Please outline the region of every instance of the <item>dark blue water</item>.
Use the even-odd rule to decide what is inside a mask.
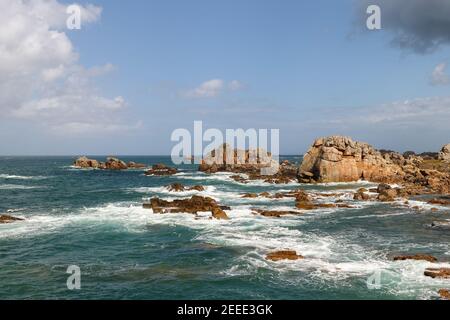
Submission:
[[[422,274],[426,267],[450,266],[450,232],[427,227],[432,221],[450,219],[449,209],[439,207],[437,212],[430,211],[433,206],[414,200],[407,204],[353,203],[352,192],[358,188],[372,185],[367,183],[316,185],[300,186],[311,193],[342,193],[334,197],[322,197],[319,201],[330,202],[339,198],[358,207],[353,209],[323,209],[277,219],[252,215],[251,208],[271,208],[293,210],[293,199],[241,199],[241,193],[287,191],[299,188],[299,184],[273,185],[257,182],[244,185],[235,182],[226,174],[205,175],[196,171],[196,166],[183,165],[179,174],[171,177],[148,177],[140,170],[120,171],[80,170],[71,167],[74,157],[0,157],[0,214],[10,209],[20,210],[11,214],[27,219],[22,222],[0,225],[0,299],[299,299],[436,299],[438,289],[450,287],[450,281],[427,278]],[[196,192],[174,193],[166,191],[165,186],[175,182],[189,186],[200,184],[206,187],[206,191],[197,194],[216,198],[221,204],[231,206],[229,221],[210,220],[206,215],[198,219],[188,214],[157,215],[142,207],[142,198],[156,196],[168,199],[189,197]],[[302,260],[285,262],[270,262],[265,259],[266,253],[278,249],[292,249],[306,257]],[[416,261],[392,262],[392,255],[398,253],[427,253],[435,255],[442,262],[435,264]],[[66,287],[67,267],[75,264],[81,268],[81,289],[72,291]],[[162,162],[171,165],[170,157],[121,157],[127,161],[143,162],[149,165]],[[366,284],[369,276],[380,280],[374,288]],[[283,157],[295,162],[301,159],[293,157]],[[421,211],[413,210],[412,206],[420,206]]]

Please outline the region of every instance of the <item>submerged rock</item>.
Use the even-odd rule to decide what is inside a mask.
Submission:
[[[262,216],[269,217],[273,217],[280,218],[281,216],[288,215],[297,215],[302,213],[295,211],[284,211],[270,210],[254,209],[253,212]]]
[[[450,268],[427,268],[424,273],[425,276],[428,276],[434,278],[446,278],[444,279],[450,278]]]
[[[354,194],[353,199],[355,200],[362,201],[366,201],[370,199],[370,197],[367,193],[366,194],[367,190],[363,188],[361,188]]]
[[[15,217],[8,215],[2,215],[4,214],[0,215],[0,224],[4,224],[11,223],[18,221],[22,221],[25,219]]]
[[[433,221],[430,226],[432,228],[434,228],[444,230],[450,230],[450,221]]]
[[[450,205],[450,200],[449,200],[442,198],[435,198],[430,200],[426,203],[430,204],[434,204],[446,206]]]
[[[423,254],[418,254],[414,255],[406,255],[396,256],[392,259],[395,261],[414,260],[421,260],[431,262],[437,262],[438,260],[434,256]]]
[[[157,165],[153,165],[151,169],[145,172],[145,175],[149,176],[150,175],[160,176],[173,175],[177,173],[177,169],[176,168],[172,168],[164,164],[155,164]]]
[[[304,257],[300,255],[297,255],[297,252],[292,250],[280,250],[282,251],[277,251],[267,254],[266,259],[269,260],[273,261],[288,260],[294,260],[303,259]]]

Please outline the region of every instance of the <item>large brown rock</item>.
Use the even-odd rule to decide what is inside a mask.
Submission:
[[[169,213],[185,213],[196,214],[199,212],[205,212],[210,211],[213,217],[217,219],[228,219],[228,215],[222,210],[229,209],[228,207],[220,206],[213,198],[197,196],[193,196],[188,199],[179,199],[172,201],[167,201],[157,198],[152,198],[149,203],[144,203],[143,207],[146,208],[152,209],[154,213],[158,213],[162,214]]]
[[[305,155],[302,163],[300,167],[300,175],[313,174],[315,180],[319,182],[346,182],[357,181],[361,179],[378,182],[394,182],[401,181],[404,175],[403,171],[399,164],[403,161],[403,155],[388,153],[383,154],[375,149],[367,143],[357,142],[348,137],[338,136],[332,136],[323,138],[317,139]]]

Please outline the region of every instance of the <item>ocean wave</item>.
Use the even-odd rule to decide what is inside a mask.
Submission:
[[[144,231],[143,227],[145,226],[150,215],[151,211],[147,209],[143,209],[141,205],[134,203],[120,203],[112,203],[89,208],[83,208],[75,211],[69,214],[58,214],[58,212],[53,212],[53,214],[46,214],[36,213],[26,216],[24,221],[8,224],[0,225],[0,238],[12,238],[33,237],[51,233],[58,232],[63,228],[70,225],[82,225],[83,231],[94,230],[100,226],[109,225],[126,231],[135,232],[140,232]]]
[[[0,190],[16,190],[14,189],[21,190],[33,189],[46,188],[43,186],[28,186],[24,185],[8,184],[0,184]]]
[[[147,232],[146,225],[155,225],[182,226],[196,231],[195,240],[209,243],[223,247],[237,247],[241,253],[233,258],[232,265],[222,271],[223,276],[256,275],[260,269],[268,269],[284,281],[297,285],[304,281],[317,281],[326,283],[330,286],[342,287],[343,281],[356,278],[363,282],[376,273],[380,273],[382,290],[396,296],[429,298],[436,294],[438,288],[446,285],[446,280],[432,279],[423,275],[424,269],[428,267],[448,267],[448,263],[432,263],[421,261],[405,261],[395,262],[389,259],[386,252],[359,244],[357,234],[358,230],[348,230],[339,234],[330,235],[319,231],[308,231],[306,227],[310,222],[311,217],[317,216],[317,212],[308,212],[304,214],[287,216],[280,219],[273,219],[254,215],[249,205],[232,206],[232,210],[226,211],[231,220],[211,220],[209,213],[203,213],[196,217],[190,214],[153,214],[151,209],[144,209],[139,203],[118,202],[77,210],[71,214],[57,215],[32,215],[22,222],[0,226],[0,238],[11,237],[30,237],[53,232],[60,232],[65,226],[80,227],[85,232],[97,232],[99,225],[106,226],[131,233]],[[265,259],[268,252],[283,249],[295,250],[306,258],[301,260],[273,262]],[[383,243],[384,239],[368,233],[367,238],[370,242]],[[293,209],[288,206],[279,205],[270,209],[277,210]],[[338,208],[324,211],[331,212],[343,209]],[[212,193],[218,189],[210,189]]]
[[[0,179],[4,179],[23,180],[41,180],[51,178],[48,176],[24,176],[18,175],[4,174],[0,174]]]

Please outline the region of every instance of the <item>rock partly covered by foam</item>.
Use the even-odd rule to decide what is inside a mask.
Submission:
[[[428,276],[432,278],[443,278],[445,279],[450,278],[450,268],[427,268],[424,273],[425,276]]]
[[[23,221],[24,219],[19,218],[8,215],[0,215],[0,224],[4,224],[11,223],[18,221]]]
[[[347,182],[356,181],[361,179],[378,182],[396,182],[402,180],[404,173],[398,162],[405,160],[402,155],[394,153],[385,153],[384,155],[379,151],[375,150],[372,146],[366,143],[354,141],[350,137],[336,136],[332,136],[317,139],[306,154],[300,167],[300,176],[312,176],[315,181],[322,182]]]
[[[450,143],[443,146],[443,148],[441,150],[438,155],[438,159],[441,160],[448,162],[450,162]]]
[[[168,190],[172,192],[176,192],[193,191],[198,191],[200,192],[205,190],[205,188],[204,187],[200,185],[196,185],[191,187],[187,187],[179,183],[173,183],[167,187]]]
[[[162,176],[172,175],[177,173],[177,169],[175,168],[170,167],[164,164],[155,164],[157,165],[153,165],[151,169],[145,172],[145,175],[149,175]]]
[[[77,158],[74,162],[74,166],[80,168],[86,168],[106,170],[121,170],[141,168],[145,168],[147,166],[144,164],[133,162],[125,163],[125,162],[115,157],[107,157],[106,162],[102,162],[94,159],[90,159],[84,156]]]
[[[266,259],[269,260],[273,261],[288,260],[294,260],[303,259],[304,257],[300,255],[298,255],[296,251],[292,250],[281,250],[279,251],[272,252],[268,254],[267,253]]]
[[[157,198],[152,198],[149,203],[144,203],[143,207],[146,208],[152,209],[154,213],[158,213],[162,214],[167,213],[185,213],[196,214],[199,212],[211,212],[213,218],[220,219],[229,219],[225,212],[223,210],[229,209],[229,207],[221,206],[213,199],[209,197],[193,196],[188,199],[179,199],[171,201],[168,201]]]

